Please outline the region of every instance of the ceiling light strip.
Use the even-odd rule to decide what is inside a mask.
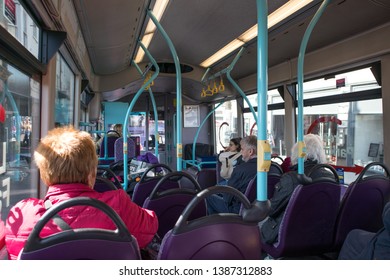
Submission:
[[[151,41],[153,37],[156,27],[152,20],[150,19],[149,19],[144,35],[141,41],[145,47],[146,48],[148,48]],[[156,0],[155,4],[152,11],[153,14],[158,21],[160,21],[164,13],[169,2],[169,0]],[[141,47],[139,47],[136,56],[134,60],[136,63],[140,63],[143,59],[145,53]]]
[[[223,58],[243,45],[248,42],[257,37],[258,29],[257,23],[256,24],[239,36],[239,37],[228,44],[200,64],[200,66],[207,68]],[[275,11],[268,16],[268,29],[290,16],[307,5],[314,0],[290,0],[285,4]],[[237,43],[238,40],[241,44]]]

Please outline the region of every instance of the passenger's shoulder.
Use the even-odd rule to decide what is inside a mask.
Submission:
[[[15,204],[16,205],[12,207],[12,209],[17,208],[19,209],[24,208],[39,208],[44,207],[44,202],[42,199],[34,198],[28,198],[24,199]]]
[[[45,212],[44,203],[45,202],[41,199],[33,198],[29,198],[22,200],[17,203],[10,209],[8,217],[13,216],[18,217],[21,215],[29,214],[30,215],[34,215],[36,214]]]

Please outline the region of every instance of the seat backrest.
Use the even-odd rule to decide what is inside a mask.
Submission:
[[[217,214],[201,217],[194,220],[189,220],[192,212],[196,209],[199,203],[203,203],[208,196],[219,193],[228,193],[238,198],[247,210],[251,205],[244,195],[239,191],[231,187],[225,186],[213,186],[204,190],[194,197],[184,210],[180,219],[176,223],[173,229],[168,232],[164,237],[159,252],[158,259],[169,260],[221,260],[230,259],[234,260],[253,259],[261,259],[261,252],[260,231],[258,225],[258,221],[252,222],[244,221],[241,215],[230,213]]]
[[[281,175],[283,174],[283,170],[281,166],[277,162],[271,161],[271,165],[269,170],[268,173],[269,174],[276,174]]]
[[[202,190],[200,186],[192,176],[186,172],[180,171],[176,172],[172,172],[163,177],[157,184],[150,195],[145,201],[143,205],[143,208],[149,209],[154,211],[158,217],[159,223],[158,233],[161,238],[171,229],[172,229],[184,209],[192,199],[194,197]],[[207,212],[205,202],[199,204],[195,210],[191,214],[190,219],[194,219],[200,217],[205,216]],[[195,186],[192,188],[181,188],[177,182],[181,180],[184,176]],[[171,183],[171,186],[177,186],[164,190],[160,187],[165,187]]]
[[[81,259],[100,260],[118,260],[122,259],[131,260],[140,259],[140,253],[137,241],[129,232],[125,225],[117,213],[110,207],[106,204],[98,200],[85,197],[77,197],[59,203],[47,210],[34,227],[27,240],[23,249],[20,253],[18,258],[22,260],[77,260]],[[40,238],[40,232],[49,221],[58,213],[62,210],[71,207],[80,205],[86,205],[95,207],[101,210],[113,221],[117,228],[115,231],[111,230],[89,228],[71,229],[62,231],[44,238]]]
[[[117,139],[114,144],[114,158],[115,162],[122,160],[123,160],[123,137],[121,137]],[[131,159],[135,157],[136,155],[136,145],[132,138],[127,138],[127,151],[128,159]]]
[[[276,185],[280,180],[282,175],[280,174],[272,173],[268,173],[267,180],[267,198],[270,199],[273,197],[275,191],[275,187]]]
[[[257,198],[257,176],[254,177],[254,178],[249,181],[247,188],[245,192],[245,195],[251,203]]]
[[[97,170],[97,180],[99,176],[101,178],[107,179],[113,183],[117,189],[121,189],[123,187],[121,181],[122,183],[122,177],[117,174],[109,167],[98,167]],[[98,182],[101,183],[103,182]]]
[[[217,183],[216,169],[212,168],[203,168],[200,170],[193,166],[192,166],[186,170],[186,172],[192,175],[199,184],[202,189],[208,188],[208,187],[216,185]]]
[[[114,158],[115,153],[114,151],[115,143],[118,138],[118,137],[111,136],[109,137],[105,137],[101,143],[100,148],[99,157],[102,159],[99,159],[99,165],[107,165],[107,166],[111,163],[115,161]],[[105,143],[107,140],[107,156],[105,153],[106,149],[106,145]]]
[[[103,192],[112,190],[116,190],[118,189],[112,181],[106,178],[99,176],[97,176],[95,182],[94,186],[94,190],[98,192]]]
[[[390,185],[389,170],[383,163],[373,162],[366,166],[355,181],[349,185],[343,197],[337,219],[334,246],[336,250],[340,248],[349,232],[353,229],[361,229],[376,233],[383,225],[382,218],[382,212],[386,203],[390,200]],[[381,174],[372,170],[372,166],[378,166],[383,168],[385,172]]]
[[[132,136],[128,137],[130,138],[134,141],[135,145],[135,156],[139,156],[140,155],[141,145],[141,141],[140,136]]]
[[[196,181],[198,182],[202,189],[208,188],[208,187],[216,185],[216,170],[211,168],[203,168],[197,173],[196,177]]]
[[[154,177],[142,182],[141,181],[139,182],[135,185],[133,193],[131,197],[133,202],[142,207],[143,206],[145,201],[149,196],[157,184],[161,179],[161,177]],[[169,182],[168,182],[164,185],[166,186],[161,186],[160,189],[164,189],[177,188],[179,184],[173,184]]]
[[[268,173],[267,180],[267,197],[268,199],[272,198],[273,194],[274,194],[275,186],[280,180],[281,176],[280,174],[272,173]],[[245,195],[251,203],[257,198],[257,176],[255,176],[248,184],[247,188],[245,192]]]
[[[333,234],[337,213],[340,203],[340,191],[341,187],[338,183],[329,181],[327,177],[324,182],[318,181],[307,185],[298,185],[293,192],[287,206],[279,228],[278,237],[278,242],[271,244],[263,243],[262,245],[265,252],[275,258],[286,257],[294,257],[324,253],[330,251],[333,240]]]
[[[135,186],[133,192],[131,196],[133,202],[142,207],[146,199],[151,193],[157,184],[164,176],[148,177],[147,175],[151,170],[155,170],[158,168],[163,168],[168,174],[173,171],[170,167],[164,164],[155,164],[147,169],[141,177],[139,182]],[[179,183],[173,184],[167,181],[167,183],[159,187],[163,190],[171,188],[177,188]]]

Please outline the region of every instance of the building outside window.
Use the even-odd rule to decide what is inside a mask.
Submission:
[[[215,129],[216,148],[217,146],[216,152],[219,152],[225,148],[229,146],[229,142],[231,138],[239,137],[237,126],[237,100],[230,100],[232,101],[227,101],[218,108],[215,112],[215,125],[216,131]]]
[[[56,74],[56,86],[55,109],[55,126],[62,126],[66,125],[73,124],[74,120],[74,107],[75,85],[75,76],[61,55],[57,55]]]
[[[15,0],[0,0],[0,25],[4,28],[13,36],[29,51],[37,58],[39,58],[39,36],[40,30],[35,22],[20,3],[19,1]]]
[[[0,206],[1,220],[5,220],[11,207],[20,200],[30,197],[37,197],[38,173],[35,167],[32,163],[32,154],[39,140],[40,124],[40,83],[32,79],[4,61],[0,58]]]

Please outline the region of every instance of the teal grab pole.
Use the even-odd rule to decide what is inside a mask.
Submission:
[[[176,138],[177,140],[176,133],[176,113],[174,113],[172,118],[173,126],[173,147],[176,148]]]
[[[158,75],[160,70],[155,60],[151,55],[150,53],[140,41],[139,43],[140,45],[143,50],[156,69],[154,73],[151,77],[138,91],[132,100],[127,111],[124,122],[123,127],[123,139],[127,139],[127,132],[128,120],[132,111],[133,108],[140,95],[144,92],[145,88],[149,86]],[[124,169],[124,179],[123,186],[124,190],[127,190],[128,184],[128,160],[127,145],[127,141],[123,141],[124,145],[123,151]]]
[[[304,101],[303,94],[303,74],[304,58],[306,47],[312,31],[314,27],[323,13],[327,6],[330,0],[324,0],[320,7],[312,19],[307,28],[303,37],[300,48],[299,52],[298,61],[297,71],[298,89],[298,121],[297,130],[298,154],[298,174],[304,174],[304,156],[305,150],[303,138],[304,130],[303,123],[304,125],[303,105]]]
[[[244,50],[244,47],[242,47],[230,65],[228,66],[226,74],[227,77],[230,82],[234,87],[240,94],[246,102],[250,109],[254,117],[256,123],[258,123],[258,118],[256,113],[252,105],[247,97],[242,90],[238,85],[233,79],[231,76],[231,72],[241,55]]]
[[[205,80],[208,73],[209,73],[210,69],[211,68],[207,68],[207,69],[203,75],[201,79],[201,83],[204,83]]]
[[[257,147],[259,152],[259,141],[263,141],[267,140],[267,102],[268,80],[267,74],[268,62],[268,30],[267,23],[268,9],[267,0],[257,0],[258,28],[257,44],[258,46],[257,65],[258,73],[257,81],[258,95],[258,120],[262,121],[258,123],[258,128],[257,137],[258,143]],[[262,171],[261,172],[258,165],[257,176],[257,201],[267,201],[267,172]],[[265,154],[258,154],[258,157],[265,157]]]
[[[213,110],[208,113],[208,114],[204,119],[198,128],[194,138],[193,146],[192,151],[192,155],[193,163],[195,164],[196,161],[195,156],[196,155],[195,150],[197,140],[199,136],[200,131],[203,126],[206,122],[209,117],[226,101],[222,101],[221,103],[216,106]],[[197,165],[196,165],[198,168],[200,171],[200,167]]]
[[[176,96],[177,127],[177,141],[176,145],[177,161],[177,171],[182,171],[182,156],[183,152],[182,143],[182,109],[181,111],[182,103],[182,88],[181,81],[182,83],[181,74],[181,69],[179,59],[177,53],[171,40],[157,19],[156,19],[151,10],[148,10],[148,14],[166,41],[172,54],[175,66],[176,72],[177,91]]]
[[[20,126],[21,122],[21,117],[19,111],[19,110],[14,99],[12,95],[8,89],[8,82],[6,82],[5,84],[4,82],[4,87],[5,95],[3,96],[7,96],[15,115],[15,135],[16,143],[20,143],[21,139],[20,138],[21,130]],[[19,166],[20,164],[20,151],[19,149],[19,153],[16,153],[15,160],[16,166]],[[2,152],[5,153],[5,151]]]
[[[154,144],[155,150],[155,155],[158,159],[158,140],[159,136],[158,129],[158,115],[156,103],[153,92],[152,91],[150,87],[148,89],[149,93],[152,103],[154,113],[155,127],[155,146]]]
[[[137,71],[138,71],[142,78],[144,78],[144,75],[142,71],[136,62],[133,60],[132,63],[135,67]]]
[[[154,95],[151,89],[151,87],[148,88],[149,94],[151,99],[154,112],[155,126],[155,131],[156,135],[155,140],[155,155],[158,159],[158,114],[155,100]],[[144,75],[145,76],[140,68],[137,63],[133,60],[133,64],[136,68],[137,70],[144,79]]]

